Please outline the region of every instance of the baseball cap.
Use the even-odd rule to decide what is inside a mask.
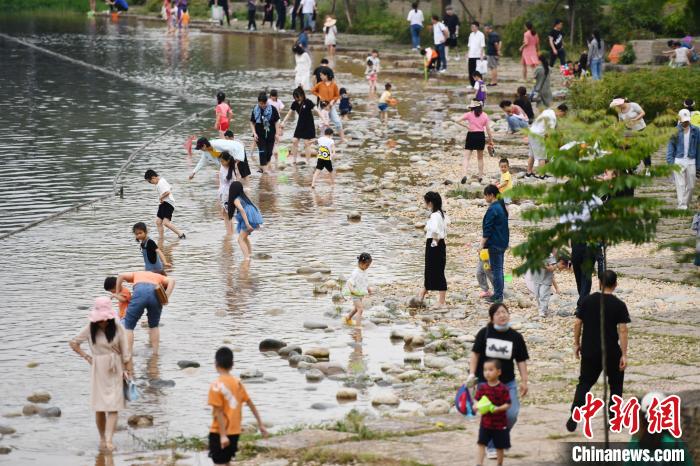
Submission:
[[[680,122],[687,122],[691,121],[691,117],[690,112],[688,109],[683,109],[678,112],[678,115]]]

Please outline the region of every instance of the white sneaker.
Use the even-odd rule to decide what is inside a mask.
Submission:
[[[446,69],[443,69],[439,70],[439,73],[445,73],[446,71]]]
[[[487,449],[487,458],[490,459],[497,459],[497,451],[494,449]]]

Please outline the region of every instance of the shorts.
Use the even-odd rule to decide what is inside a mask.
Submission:
[[[343,116],[351,113],[351,108],[347,108],[349,109],[340,109],[340,115]]]
[[[155,291],[155,285],[151,283],[145,283],[141,282],[134,285],[131,301],[129,302],[124,319],[124,327],[128,330],[134,330],[138,322],[146,309],[149,328],[158,328],[162,310],[162,305],[158,300]]]
[[[161,219],[165,219],[172,220],[172,216],[174,211],[174,206],[165,201],[159,204],[157,214],[157,218]]]
[[[228,435],[229,445],[224,449],[221,448],[220,441],[220,434],[209,432],[209,456],[212,460],[214,464],[227,464],[235,457],[237,450],[239,435]]]
[[[545,145],[543,140],[536,135],[531,135],[528,139],[529,155],[531,157],[536,161],[547,160],[546,151]]]
[[[379,103],[378,106],[378,110],[379,108],[380,112],[386,112],[388,107],[388,104],[386,103]]]
[[[467,133],[465,144],[465,150],[484,150],[486,141],[485,137],[485,133],[483,131],[473,132],[471,131]]]
[[[317,170],[322,170],[325,168],[328,172],[332,173],[333,171],[332,161],[330,160],[323,159],[319,158],[317,158],[317,162],[316,167]]]
[[[229,128],[229,121],[228,119],[224,119],[219,122],[219,126],[218,130],[221,131],[227,131]]]
[[[376,82],[377,80],[377,75],[376,73],[372,73],[367,76],[368,81],[372,82]]]
[[[500,57],[496,55],[488,55],[487,58],[487,69],[492,70],[498,68],[499,64],[499,59]]]
[[[446,40],[445,44],[447,47],[451,47],[452,48],[457,47],[457,38],[453,36],[451,36]]]
[[[477,444],[487,446],[491,440],[494,446],[497,450],[511,448],[509,432],[507,429],[498,430],[496,429],[487,429],[481,426],[480,425]]]

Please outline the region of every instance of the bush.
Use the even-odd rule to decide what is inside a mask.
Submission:
[[[636,54],[633,46],[631,43],[627,43],[623,52],[620,57],[620,64],[633,64],[636,60]]]
[[[607,111],[610,101],[616,96],[623,96],[641,105],[645,111],[647,122],[667,113],[667,109],[680,109],[684,99],[689,98],[700,100],[700,95],[696,95],[700,87],[700,73],[691,68],[681,69],[663,68],[619,73],[612,72],[606,73],[602,81],[585,80],[572,82],[568,99],[574,108],[595,111]]]

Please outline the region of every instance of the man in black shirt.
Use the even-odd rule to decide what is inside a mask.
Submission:
[[[445,43],[445,58],[449,59],[449,50],[457,47],[457,40],[459,33],[460,19],[454,12],[452,6],[448,5],[445,10],[445,14],[443,18],[443,24],[448,27],[449,36]],[[457,54],[454,58],[456,60],[459,58]]]
[[[585,405],[585,395],[595,384],[602,371],[601,326],[600,318],[601,306],[601,292],[596,292],[586,297],[576,312],[576,318],[574,326],[574,350],[576,357],[580,359],[580,374],[571,409]],[[628,332],[627,325],[631,320],[625,303],[612,294],[617,286],[617,274],[611,270],[606,270],[602,275],[600,282],[604,307],[604,332],[605,337],[607,373],[611,396],[615,395],[622,396],[624,376],[624,371],[627,365]],[[575,431],[577,423],[570,417],[566,424],[566,429],[571,432]]]
[[[486,47],[487,65],[489,73],[489,82],[488,86],[497,86],[498,74],[497,70],[499,65],[499,61],[501,46],[501,38],[494,30],[492,25],[489,24],[485,26],[486,40]]]
[[[553,28],[548,35],[548,39],[550,50],[550,67],[553,66],[558,56],[561,66],[566,65],[566,56],[563,44],[563,35],[561,31],[563,27],[563,22],[557,18],[554,23]]]

